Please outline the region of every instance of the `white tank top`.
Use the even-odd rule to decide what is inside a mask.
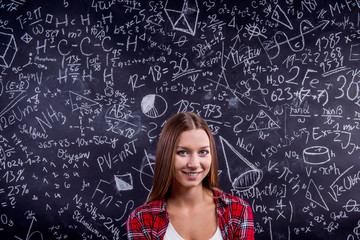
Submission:
[[[172,224],[170,223],[169,222],[167,230],[164,237],[164,240],[184,240],[176,231]],[[218,226],[216,231],[214,235],[209,239],[211,240],[223,240],[223,236],[222,238],[220,227]]]

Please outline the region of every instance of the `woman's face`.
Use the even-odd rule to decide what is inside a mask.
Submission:
[[[206,177],[210,170],[212,160],[210,150],[210,141],[208,136],[206,132],[202,129],[193,129],[186,131],[182,132],[179,137],[178,143],[175,149],[174,166],[174,176],[175,180],[174,187],[176,188],[180,187],[186,188],[190,188],[202,186],[202,180]]]

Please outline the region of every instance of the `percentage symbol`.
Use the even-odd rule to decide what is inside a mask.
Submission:
[[[22,180],[24,180],[24,176],[22,176],[22,172],[23,173],[25,169],[21,169],[17,172],[17,176],[16,181],[17,183],[19,179]]]
[[[27,188],[27,184],[23,184],[25,185],[22,185],[22,190],[23,188],[22,195],[30,193],[29,192],[29,190]]]

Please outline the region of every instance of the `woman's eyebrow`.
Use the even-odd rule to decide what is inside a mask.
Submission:
[[[182,146],[178,146],[175,148],[187,149],[187,147]]]
[[[177,148],[188,149],[188,147],[182,146],[178,145],[180,146],[177,146]],[[211,147],[207,145],[205,146],[200,147],[200,149],[209,148]]]

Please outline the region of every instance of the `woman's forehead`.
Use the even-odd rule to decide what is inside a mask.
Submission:
[[[195,145],[201,144],[210,145],[210,140],[208,135],[205,130],[201,129],[193,129],[191,130],[185,131],[180,134],[178,140],[178,145],[184,145],[182,144],[191,145],[197,144]]]

